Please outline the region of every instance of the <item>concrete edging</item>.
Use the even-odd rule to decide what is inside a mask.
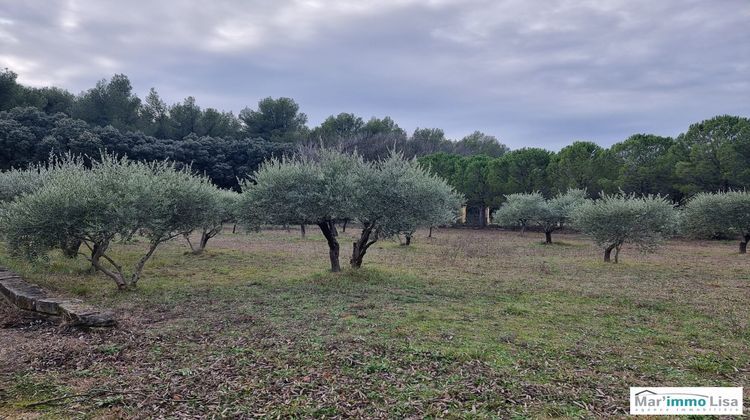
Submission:
[[[65,324],[89,327],[115,327],[116,322],[112,313],[98,310],[77,299],[67,299],[50,297],[45,289],[26,282],[17,274],[0,267],[0,293],[10,303],[22,310],[32,312],[42,317],[49,317],[60,318]]]

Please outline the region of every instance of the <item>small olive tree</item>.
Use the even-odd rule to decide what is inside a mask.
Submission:
[[[190,236],[195,230],[188,231],[183,234],[190,247],[193,254],[199,254],[203,253],[209,240],[219,234],[222,230],[225,224],[236,221],[236,209],[239,199],[239,194],[233,191],[215,188],[211,191],[210,200],[207,204],[199,226],[196,230],[200,231],[200,237],[198,242],[194,243],[190,240]]]
[[[585,190],[577,189],[571,189],[564,193],[561,193],[550,199],[545,201],[542,205],[537,208],[537,213],[532,216],[532,221],[541,227],[545,234],[545,244],[552,244],[552,233],[557,230],[563,228],[570,220],[576,209],[586,201],[586,194]]]
[[[90,253],[84,255],[91,263],[93,268],[110,277],[120,289],[136,286],[144,266],[159,245],[199,225],[213,186],[207,178],[191,175],[188,168],[179,170],[170,162],[141,163],[103,154],[100,161],[93,162],[90,170],[74,164],[60,164],[40,188],[34,192],[20,197],[11,203],[3,214],[0,226],[11,251],[31,259],[43,257],[63,240],[76,240],[85,245]],[[122,264],[117,262],[109,251],[113,242],[132,238],[137,233],[147,238],[148,250],[135,264],[129,277],[125,273]]]
[[[699,193],[686,204],[683,211],[682,227],[685,232],[693,236],[709,238],[721,235],[740,237],[739,254],[746,254],[748,242],[750,242],[750,193],[743,191],[730,191],[714,193]]]
[[[531,193],[523,193],[509,194],[505,196],[505,201],[501,207],[494,212],[493,219],[496,223],[507,226],[513,225],[517,225],[521,227],[521,234],[522,236],[528,226],[542,211],[545,205],[545,200],[541,193],[537,192]]]
[[[415,159],[405,159],[401,154],[392,153],[388,158],[362,166],[355,177],[356,185],[354,198],[356,206],[353,219],[362,225],[360,236],[354,243],[350,264],[352,268],[359,268],[368,249],[380,239],[413,232],[417,227],[450,222],[455,219],[464,200],[463,196],[459,194],[442,179],[426,171]]]
[[[319,227],[328,244],[331,269],[334,273],[340,271],[339,253],[341,248],[337,238],[336,222],[351,219],[355,208],[354,203],[355,175],[366,165],[359,156],[332,150],[319,150],[315,152],[284,159],[273,159],[266,162],[247,180],[243,182],[239,207],[243,222],[261,221],[273,224],[313,224]]]
[[[664,238],[674,233],[677,223],[677,215],[673,205],[666,198],[659,196],[638,196],[620,193],[615,195],[605,195],[597,200],[585,202],[576,208],[572,218],[573,225],[578,229],[593,238],[596,243],[604,249],[604,262],[611,262],[611,252],[615,250],[614,263],[619,262],[619,253],[624,243],[632,243],[643,251],[654,250]]]
[[[539,192],[510,194],[506,198],[506,202],[495,212],[494,217],[497,223],[505,225],[519,224],[522,228],[522,233],[529,224],[539,225],[545,234],[545,244],[552,244],[552,233],[561,228],[568,222],[574,210],[586,200],[586,194],[584,190],[572,189],[560,194],[546,201]]]

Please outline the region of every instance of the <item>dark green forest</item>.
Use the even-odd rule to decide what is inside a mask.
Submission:
[[[351,113],[332,115],[316,127],[309,127],[307,117],[292,98],[266,98],[259,101],[256,108],[242,109],[238,115],[213,108],[201,108],[192,96],[169,106],[152,87],[145,100],[135,95],[127,75],[116,75],[77,95],[57,87],[34,88],[17,83],[17,74],[7,69],[0,72],[0,169],[17,168],[46,160],[50,154],[69,152],[97,157],[102,149],[139,160],[169,159],[191,165],[194,170],[207,174],[222,188],[237,188],[239,179],[253,171],[265,159],[320,145],[361,153],[368,160],[379,159],[394,149],[409,157],[416,157],[465,195],[470,206],[496,208],[508,193],[539,191],[548,196],[572,188],[584,188],[593,196],[622,190],[629,193],[667,195],[677,203],[697,192],[740,189],[750,187],[750,119],[738,116],[717,116],[691,125],[676,138],[647,134],[635,134],[608,148],[586,141],[577,141],[557,152],[536,148],[511,150],[492,136],[477,131],[457,141],[448,139],[440,128],[418,128],[410,135],[389,117],[364,119]]]

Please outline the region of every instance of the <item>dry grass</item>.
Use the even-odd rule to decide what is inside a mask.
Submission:
[[[335,275],[326,272],[327,250],[322,237],[310,228],[304,241],[296,230],[218,236],[205,255],[191,256],[181,242],[167,244],[149,265],[138,291],[120,293],[104,277],[85,275],[85,263],[53,257],[49,264],[32,266],[0,256],[0,263],[63,295],[74,295],[114,310],[122,321],[119,329],[111,331],[67,331],[46,323],[33,322],[5,307],[0,314],[0,416],[57,417],[229,416],[292,415],[298,416],[419,417],[426,416],[523,418],[620,416],[627,412],[628,386],[746,385],[750,376],[750,284],[749,257],[737,255],[734,242],[671,242],[655,253],[644,255],[626,247],[620,265],[602,264],[600,251],[577,235],[557,235],[558,244],[545,246],[539,234],[472,230],[438,230],[434,239],[420,232],[410,248],[391,242],[378,243],[367,256],[364,270]],[[118,256],[133,261],[140,244],[120,246]],[[343,251],[349,251],[354,232],[348,232],[341,237]],[[71,397],[32,407],[27,404],[63,396]]]

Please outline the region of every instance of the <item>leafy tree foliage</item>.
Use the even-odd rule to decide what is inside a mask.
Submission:
[[[559,191],[565,191],[569,189],[583,189],[591,193],[602,192],[611,192],[616,189],[614,181],[617,171],[617,167],[614,161],[604,149],[592,142],[584,142],[578,141],[564,148],[552,158],[548,169],[548,173],[553,189]]]
[[[678,187],[682,192],[689,194],[701,191],[724,191],[747,187],[750,183],[750,119],[726,115],[716,117],[690,126],[687,132],[678,136],[674,150],[679,160],[676,166],[676,174],[680,179]]]
[[[547,168],[554,154],[543,149],[535,148],[522,148],[504,154],[501,158],[492,160],[487,169],[488,186],[495,197],[500,197],[509,194],[538,191],[545,195],[550,195],[550,188],[547,176]],[[493,200],[495,205],[497,200]]]
[[[404,159],[402,155],[395,153],[379,162],[365,162],[360,155],[326,149],[313,153],[299,154],[291,158],[275,159],[266,162],[244,184],[240,207],[243,219],[262,220],[269,223],[294,225],[317,224],[327,241],[332,272],[340,271],[339,255],[340,251],[336,223],[351,220],[359,222],[363,227],[360,237],[354,244],[351,265],[355,268],[360,266],[369,247],[380,239],[428,225],[438,220],[448,220],[451,210],[460,204],[461,198],[442,180],[428,173],[417,161]]]
[[[261,220],[271,224],[317,225],[327,240],[331,270],[335,272],[340,271],[339,255],[340,245],[337,238],[336,223],[352,219],[356,210],[354,196],[356,183],[354,175],[360,172],[365,163],[356,155],[329,150],[319,150],[316,154],[298,155],[291,158],[273,159],[266,162],[242,185],[243,194],[240,201],[241,217],[246,222]]]
[[[5,169],[25,167],[32,163],[45,161],[51,153],[62,153],[71,152],[97,157],[102,149],[138,160],[148,161],[169,159],[175,161],[177,165],[190,165],[195,172],[207,174],[221,188],[238,189],[238,179],[253,171],[267,158],[284,154],[294,150],[289,145],[272,143],[260,139],[199,136],[192,134],[181,140],[161,139],[147,136],[141,132],[123,132],[112,127],[102,127],[92,126],[80,120],[70,118],[62,114],[49,115],[34,108],[16,108],[10,111],[0,113],[0,169]]]
[[[49,250],[60,247],[71,242],[83,244],[89,252],[87,256],[93,267],[112,279],[120,289],[136,286],[144,266],[159,245],[200,225],[207,210],[214,187],[207,178],[193,175],[186,169],[179,170],[169,162],[140,163],[104,154],[100,161],[93,162],[89,170],[77,159],[69,159],[57,165],[40,187],[32,193],[18,197],[4,208],[0,226],[11,251],[15,254],[33,258],[44,257]],[[115,261],[109,252],[111,244],[119,240],[127,240],[136,234],[142,235],[148,243],[148,249],[131,269],[131,275],[127,276],[121,263]]]
[[[610,150],[617,161],[619,168],[619,176],[617,180],[618,187],[627,193],[646,194],[667,194],[676,198],[680,196],[678,191],[674,188],[675,182],[674,169],[676,162],[675,157],[671,150],[674,145],[673,138],[644,134],[637,134],[630,137],[623,142],[613,145]]]
[[[238,221],[238,216],[239,194],[231,190],[212,189],[210,198],[203,209],[198,228],[200,235],[199,241],[194,244],[190,239],[190,235],[194,230],[182,233],[194,254],[199,254],[203,253],[209,240],[217,235],[222,231],[225,224]]]
[[[624,243],[630,243],[643,250],[654,250],[664,238],[675,231],[677,224],[677,214],[672,203],[660,196],[637,196],[633,194],[620,193],[615,195],[604,195],[599,200],[587,201],[577,207],[573,215],[573,222],[574,226],[594,239],[598,246],[604,248],[604,262],[611,262],[611,252],[615,250],[614,263],[619,262],[619,253]]]
[[[365,124],[363,119],[351,113],[341,113],[335,116],[331,115],[322,122],[320,126],[314,128],[311,132],[310,138],[314,144],[321,144],[325,147],[335,147],[339,145],[347,139],[356,137],[361,131]]]
[[[268,97],[259,101],[257,110],[246,108],[240,112],[239,117],[245,125],[245,135],[252,138],[258,138],[277,143],[295,143],[306,137],[307,129],[307,116],[299,111],[299,106],[293,99],[284,97],[276,99]]]
[[[13,169],[6,171],[0,173],[0,202],[8,202],[24,194],[30,193],[41,187],[49,175],[50,171],[46,165],[36,164],[22,170],[17,169]]]
[[[746,191],[729,191],[713,193],[699,193],[686,204],[683,211],[683,228],[687,233],[697,237],[712,238],[718,236],[732,236],[740,238],[739,252],[744,255],[747,251],[747,245],[750,240],[750,194]]]
[[[457,154],[466,156],[475,155],[485,155],[491,157],[499,157],[508,152],[509,151],[508,147],[500,143],[496,137],[485,134],[479,131],[476,131],[471,134],[463,138],[455,144],[454,151]]]
[[[545,234],[545,243],[552,244],[552,233],[561,228],[569,221],[576,209],[586,201],[586,192],[578,189],[573,189],[547,200],[538,192],[509,194],[506,198],[506,202],[495,212],[493,220],[502,225],[520,225],[523,233],[527,226],[532,223],[538,225]]]
[[[464,200],[442,179],[429,173],[415,159],[405,159],[401,154],[393,153],[385,159],[362,166],[354,177],[356,181],[354,199],[355,209],[352,219],[358,221],[362,226],[360,237],[354,244],[350,263],[353,268],[360,268],[368,248],[379,240],[403,233],[410,237],[417,227],[450,222],[455,219],[457,212]]]
[[[256,169],[264,159],[293,151],[300,143],[326,146],[362,155],[365,161],[381,160],[396,152],[430,162],[431,171],[451,169],[451,174],[439,174],[469,198],[469,215],[480,215],[501,205],[506,194],[538,192],[547,197],[572,188],[586,189],[590,194],[622,190],[627,193],[668,195],[675,202],[701,191],[723,191],[750,187],[750,119],[736,116],[720,116],[694,124],[676,139],[639,133],[606,150],[590,142],[576,142],[556,153],[540,149],[522,149],[511,152],[494,137],[477,131],[456,142],[448,139],[440,128],[417,128],[410,137],[391,117],[364,119],[349,112],[332,116],[310,131],[306,126],[307,119],[292,98],[267,98],[260,101],[256,110],[246,108],[238,118],[230,112],[200,107],[192,96],[170,107],[153,88],[142,101],[135,94],[126,75],[116,75],[77,95],[55,87],[35,88],[19,84],[13,70],[0,70],[0,170],[45,161],[50,152],[63,153],[70,151],[96,156],[103,149],[146,160],[170,158],[206,173],[222,188],[238,188],[237,178]],[[491,159],[483,166],[473,157],[485,154]],[[425,159],[427,154],[438,154],[436,158]]]
[[[139,120],[139,110],[141,106],[141,101],[132,91],[132,87],[128,77],[122,74],[117,74],[110,80],[100,80],[94,88],[90,89],[81,95],[73,106],[72,116],[92,124],[102,126],[110,125],[121,130],[136,126]]]

